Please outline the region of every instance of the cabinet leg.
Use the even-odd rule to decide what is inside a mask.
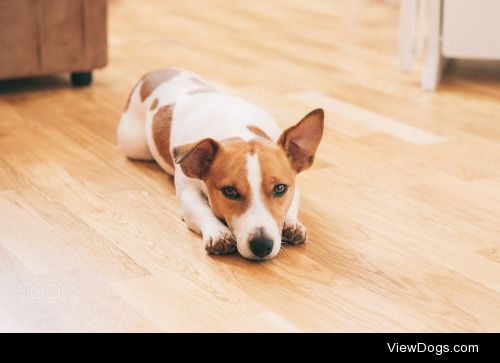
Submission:
[[[71,81],[73,85],[73,86],[80,87],[87,86],[91,84],[92,82],[92,72],[75,72],[71,73]]]

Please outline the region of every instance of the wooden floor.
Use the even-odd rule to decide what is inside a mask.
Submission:
[[[391,0],[316,1],[140,1],[110,1],[110,66],[96,73],[92,88],[72,89],[64,77],[2,82],[0,94],[0,331],[493,331],[500,331],[500,64],[455,62],[436,93],[426,93],[419,89],[419,66],[408,75],[398,70],[398,10]],[[144,71],[166,66],[179,66],[198,72],[214,83],[268,109],[282,126],[293,123],[312,108],[324,106],[327,119],[326,133],[313,169],[300,176],[302,196],[301,220],[309,227],[309,243],[298,247],[285,247],[278,257],[266,263],[251,263],[238,256],[207,257],[199,237],[188,231],[180,219],[171,179],[153,164],[126,160],[116,143],[115,129],[129,91]]]

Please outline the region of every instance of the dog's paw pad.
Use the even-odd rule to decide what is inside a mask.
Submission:
[[[282,240],[283,242],[296,245],[305,242],[307,238],[307,230],[305,226],[301,222],[297,221],[296,223],[285,223],[282,233]]]
[[[227,254],[235,251],[236,247],[236,239],[234,235],[230,232],[221,232],[209,237],[205,242],[205,247],[206,251],[210,254],[217,255]]]

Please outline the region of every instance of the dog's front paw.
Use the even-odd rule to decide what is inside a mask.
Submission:
[[[307,238],[307,229],[301,222],[297,221],[294,223],[285,222],[282,233],[282,241],[287,243],[296,245],[305,242]]]
[[[229,231],[219,231],[209,236],[205,240],[205,248],[207,252],[214,255],[218,255],[227,254],[235,251],[236,247],[236,239],[234,235]]]

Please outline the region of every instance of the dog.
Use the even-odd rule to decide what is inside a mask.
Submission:
[[[255,260],[267,260],[277,255],[283,242],[297,245],[307,239],[307,230],[298,219],[300,193],[295,182],[296,175],[310,167],[323,134],[324,122],[324,113],[322,109],[313,110],[297,123],[282,132],[271,116],[262,109],[243,100],[217,90],[199,76],[186,70],[169,68],[148,72],[132,90],[117,130],[118,140],[128,158],[142,160],[155,160],[163,170],[174,177],[177,198],[180,202],[182,218],[191,230],[201,235],[207,251],[212,254],[227,254],[236,250],[245,258]]]

